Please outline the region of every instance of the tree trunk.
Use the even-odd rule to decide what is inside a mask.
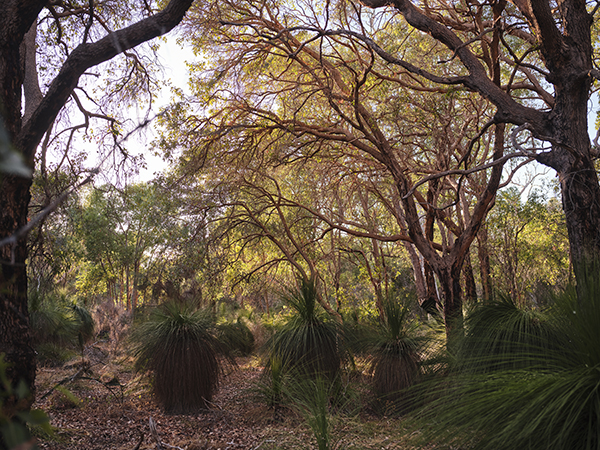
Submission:
[[[33,401],[36,364],[35,352],[32,346],[31,335],[29,329],[29,319],[27,299],[27,292],[28,286],[26,264],[27,253],[26,240],[21,238],[15,246],[5,246],[0,249],[1,270],[0,275],[0,340],[0,353],[5,353],[5,359],[10,365],[7,369],[7,375],[14,387],[22,379],[30,389],[30,396],[20,401],[13,396],[4,401],[4,409],[10,415],[19,410],[30,407]],[[32,180],[18,177],[0,175],[0,190],[3,194],[0,198],[0,239],[7,237],[27,223],[28,207],[30,198],[29,189]]]
[[[465,283],[465,296],[466,300],[473,302],[477,301],[477,295],[475,279],[471,260],[470,253],[467,253],[464,264],[463,268],[463,272]]]
[[[453,264],[450,268],[446,267],[438,269],[436,273],[438,277],[443,296],[443,302],[447,342],[447,348],[451,351],[455,350],[457,343],[464,334],[463,326],[462,293],[460,283],[460,276],[462,264]]]
[[[484,300],[487,300],[491,298],[492,288],[492,283],[490,271],[490,265],[488,245],[488,238],[487,227],[484,223],[477,234],[478,248],[478,254],[480,273],[482,288],[482,295]]]
[[[555,84],[556,94],[556,103],[550,118],[549,129],[553,131],[552,151],[539,154],[538,161],[555,169],[558,174],[561,187],[563,209],[565,214],[570,246],[571,259],[578,284],[583,280],[587,264],[596,263],[600,258],[600,189],[596,169],[592,158],[587,126],[588,113],[587,104],[591,82],[589,72],[592,68],[589,40],[589,22],[572,25],[574,30],[586,35],[580,38],[582,45],[572,48],[568,58],[561,60],[556,57],[547,64],[553,74],[551,81]],[[553,56],[551,48],[548,55]]]

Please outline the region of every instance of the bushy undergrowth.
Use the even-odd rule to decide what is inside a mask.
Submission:
[[[253,334],[243,318],[239,317],[233,322],[226,322],[217,325],[217,333],[219,341],[230,351],[232,355],[239,356],[249,356],[254,349],[255,341]]]
[[[29,296],[29,309],[33,343],[38,353],[38,360],[41,364],[50,365],[56,365],[64,362],[75,355],[75,352],[81,352],[84,346],[94,335],[95,323],[88,309],[84,306],[71,301],[64,294],[56,293],[43,296],[36,292],[32,292]]]
[[[417,416],[422,442],[437,442],[455,446],[467,446],[474,449],[589,450],[600,448],[600,280],[597,276],[587,280],[579,286],[579,296],[575,287],[552,299],[550,309],[543,312],[521,310],[507,298],[481,306],[468,317],[465,339],[449,376],[432,382],[426,392],[426,404]]]

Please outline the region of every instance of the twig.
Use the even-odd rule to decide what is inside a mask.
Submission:
[[[76,379],[79,378],[86,369],[86,367],[81,367],[74,375],[66,377],[60,381],[41,397],[40,400],[42,400],[50,395],[55,389],[64,384],[68,382],[72,382]]]
[[[139,450],[140,447],[143,442],[144,438],[144,434],[141,430],[140,432],[140,437],[139,441],[135,447],[134,446],[133,450]]]
[[[180,450],[184,450],[184,449],[180,447],[167,444],[161,441],[158,435],[156,424],[156,423],[151,416],[149,419],[149,426],[151,434],[157,443],[157,450],[163,450],[164,447]]]

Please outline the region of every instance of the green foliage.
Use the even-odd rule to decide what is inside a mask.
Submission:
[[[4,360],[4,354],[0,354],[0,381],[2,388],[0,391],[0,449],[14,449],[20,446],[27,445],[22,448],[37,448],[30,434],[29,427],[35,427],[47,434],[52,434],[52,430],[47,416],[42,410],[31,410],[21,411],[13,415],[6,411],[3,405],[6,398],[16,395],[20,399],[24,399],[30,395],[27,388],[21,380],[15,387],[6,375],[6,371],[8,364]]]
[[[234,322],[228,322],[217,325],[218,340],[233,354],[241,356],[247,356],[251,354],[254,349],[255,340],[251,330],[242,318],[240,317]]]
[[[422,377],[421,360],[431,342],[430,333],[425,332],[420,323],[412,316],[411,311],[416,302],[411,297],[397,298],[392,295],[382,302],[384,315],[375,326],[363,327],[359,344],[362,353],[367,354],[370,360],[370,369],[373,375],[373,388],[380,407],[387,413],[404,411],[411,407],[412,397],[405,391],[418,382]]]
[[[339,372],[343,358],[340,335],[340,327],[321,310],[317,301],[317,291],[313,281],[301,280],[296,289],[291,289],[285,297],[285,302],[291,307],[292,311],[286,322],[272,337],[267,344],[268,348],[268,362],[266,366],[267,370],[273,366],[273,361],[277,361],[285,371],[291,371],[300,375],[312,377],[319,375],[334,379]]]
[[[219,358],[224,349],[215,336],[215,321],[209,310],[195,310],[179,302],[169,302],[155,309],[150,315],[149,320],[140,324],[132,333],[133,350],[138,371],[143,368],[152,371],[153,381],[153,390],[157,400],[168,413],[192,413],[207,407],[217,389],[221,372],[221,362]]]
[[[93,338],[95,330],[95,325],[94,320],[88,309],[82,305],[73,302],[70,306],[74,320],[76,324],[76,328],[77,340],[80,348],[83,349],[84,345]]]
[[[50,293],[43,296],[36,290],[29,293],[29,308],[31,329],[34,345],[38,353],[38,359],[42,364],[54,365],[64,362],[74,354],[70,351],[77,348],[81,351],[86,343],[94,336],[95,323],[87,308],[68,299],[65,294],[58,292]]]
[[[498,299],[477,306],[467,315],[465,337],[461,343],[457,359],[460,371],[487,372],[503,369],[517,369],[532,366],[544,365],[546,361],[543,356],[546,351],[551,351],[557,340],[556,332],[549,320],[548,314],[528,307],[518,307],[512,298],[506,295],[499,295]]]
[[[600,448],[600,295],[600,279],[596,272],[586,280],[580,280],[579,288],[569,288],[563,294],[552,298],[552,308],[544,315],[527,311],[518,312],[513,302],[504,299],[486,307],[470,324],[475,330],[468,329],[466,339],[472,341],[461,349],[469,364],[462,365],[446,379],[436,380],[435,385],[428,393],[430,400],[418,415],[423,441],[437,441],[455,446],[466,445],[473,449],[588,450]],[[481,363],[482,370],[473,370],[477,361]],[[484,326],[494,328],[490,330],[482,330]],[[475,336],[483,336],[480,342]]]
[[[335,447],[331,432],[330,400],[333,393],[332,388],[337,384],[328,379],[319,376],[315,378],[302,378],[286,384],[286,395],[290,398],[294,408],[302,414],[314,435],[317,442],[317,446],[319,450],[333,450]]]
[[[570,273],[569,250],[564,214],[559,200],[552,198],[548,199],[536,192],[531,193],[526,201],[522,201],[520,192],[515,188],[508,188],[498,194],[494,208],[490,212],[487,220],[490,261],[494,283],[498,289],[508,293],[517,303],[522,304],[532,300],[539,302],[547,297],[547,292],[554,287],[560,288],[566,286]]]

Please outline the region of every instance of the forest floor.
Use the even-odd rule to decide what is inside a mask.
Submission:
[[[162,412],[152,398],[147,377],[136,374],[126,357],[107,358],[101,349],[97,349],[96,355],[87,355],[86,371],[81,370],[81,362],[66,365],[60,368],[39,368],[37,380],[37,401],[35,407],[45,410],[55,431],[52,437],[38,436],[40,448],[50,450],[132,450],[137,449],[225,450],[230,449],[267,450],[318,449],[314,436],[302,416],[288,409],[276,419],[274,412],[251,393],[260,378],[262,368],[254,357],[238,358],[238,367],[228,372],[223,378],[212,409],[193,415],[168,415]],[[377,415],[366,405],[357,414],[336,416],[331,422],[332,449],[344,450],[377,449],[407,449],[400,419]],[[156,424],[157,437],[151,433],[149,424],[151,417]],[[358,374],[353,385],[365,387]],[[365,392],[361,402],[368,402],[368,392]],[[161,448],[157,442],[157,438],[162,442]]]

